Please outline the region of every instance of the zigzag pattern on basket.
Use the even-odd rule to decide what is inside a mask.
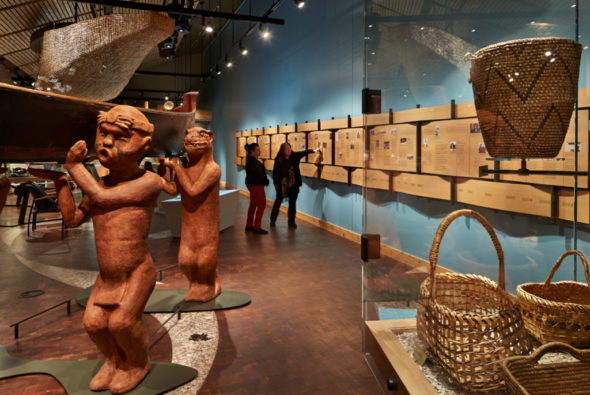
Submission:
[[[542,38],[511,41],[490,46],[478,51],[472,60],[470,81],[473,86],[475,104],[486,147],[491,157],[524,158],[546,158],[555,157],[561,149],[572,115],[577,94],[577,85],[582,46],[573,40],[557,38]]]

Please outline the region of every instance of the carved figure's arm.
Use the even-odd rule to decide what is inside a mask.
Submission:
[[[161,179],[162,183],[163,190],[168,194],[173,196],[178,194],[178,188],[176,178],[173,183],[171,183],[162,177]]]
[[[89,212],[90,200],[86,195],[78,208],[77,208],[65,173],[61,172],[46,170],[29,168],[28,172],[33,175],[40,178],[49,179],[54,182],[56,189],[58,202],[62,216],[67,227],[71,228],[79,226],[87,220],[89,216]]]
[[[90,173],[86,170],[81,162],[87,153],[85,141],[78,141],[70,150],[66,159],[66,167],[71,176],[90,199],[94,203],[104,208],[107,208],[124,205],[138,205],[150,200],[162,190],[162,185],[159,177],[152,173],[146,173],[146,176],[121,185],[106,189],[96,181]]]
[[[175,171],[176,176],[175,180],[191,198],[197,197],[207,191],[212,187],[219,182],[221,175],[221,168],[214,162],[208,165],[199,178],[193,185],[190,178],[182,168],[177,164],[173,164],[172,167]]]

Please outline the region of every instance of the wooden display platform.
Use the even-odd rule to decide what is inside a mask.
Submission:
[[[399,320],[371,321],[365,322],[365,341],[367,357],[372,359],[386,382],[380,384],[383,388],[387,388],[387,380],[395,380],[397,384],[397,390],[394,394],[413,395],[437,395],[437,392],[397,338],[396,334],[416,331],[416,319],[403,319]]]

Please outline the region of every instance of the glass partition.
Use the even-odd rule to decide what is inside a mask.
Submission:
[[[504,253],[506,290],[514,296],[519,283],[544,282],[561,253],[576,249],[586,255],[590,254],[590,230],[588,177],[563,172],[588,172],[589,148],[590,69],[587,46],[590,42],[590,26],[585,22],[590,14],[590,3],[571,0],[501,0],[490,2],[475,0],[365,0],[364,5],[364,79],[366,111],[364,116],[365,150],[363,174],[363,234],[380,236],[380,259],[366,259],[363,265],[363,316],[364,322],[416,318],[421,284],[430,274],[430,263],[437,260],[437,271],[480,275],[499,282],[498,255],[488,232],[474,218],[458,217],[448,227],[441,242],[437,259],[430,256],[433,240],[443,219],[456,210],[469,209],[481,214],[494,230]],[[570,41],[564,48],[557,40],[541,56],[530,49],[536,40],[529,40],[493,51],[488,47],[508,41],[534,38],[564,38],[579,41],[583,48],[578,78],[575,68],[576,44]],[[572,280],[586,282],[579,258],[567,257],[552,281]],[[554,142],[544,135],[552,121],[557,135],[561,121],[561,135]],[[489,170],[514,171],[508,174],[485,174],[486,165]],[[384,391],[388,392],[384,379],[375,368],[375,373]],[[523,107],[526,102],[538,103],[536,112]],[[501,129],[513,134],[514,139],[499,137]],[[557,156],[543,151],[550,142]],[[559,90],[561,96],[556,98],[551,89]],[[554,68],[560,69],[560,76],[555,77]],[[368,361],[372,364],[369,352],[364,348]],[[576,81],[578,101],[574,104]]]

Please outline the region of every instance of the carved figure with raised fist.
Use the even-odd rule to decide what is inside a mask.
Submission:
[[[77,209],[64,173],[30,169],[31,174],[51,179],[55,182],[61,211],[67,227],[77,227],[89,218],[93,219],[97,255],[100,272],[92,290],[84,316],[84,326],[89,336],[107,360],[89,384],[92,391],[108,390],[116,394],[128,392],[137,386],[150,371],[151,363],[148,353],[148,336],[142,319],[144,307],[155,286],[156,276],[154,265],[148,249],[148,235],[154,208],[164,183],[157,174],[143,170],[138,165],[138,161],[150,146],[153,127],[142,113],[130,106],[116,106],[107,113],[100,111],[95,144],[98,160],[109,172],[98,183],[81,163],[87,154],[86,143],[81,140],[71,148],[66,158],[66,167],[71,176],[86,195]]]
[[[189,287],[185,300],[190,301],[206,302],[221,294],[221,287],[217,271],[217,253],[219,237],[220,207],[219,182],[221,175],[221,168],[213,161],[213,150],[212,143],[214,136],[212,131],[196,127],[187,131],[184,143],[184,148],[188,155],[189,164],[180,165],[169,159],[161,160],[161,164],[175,171],[174,184],[165,182],[164,191],[171,195],[180,193],[182,210],[182,228],[180,248],[178,257],[180,268],[189,281]]]

